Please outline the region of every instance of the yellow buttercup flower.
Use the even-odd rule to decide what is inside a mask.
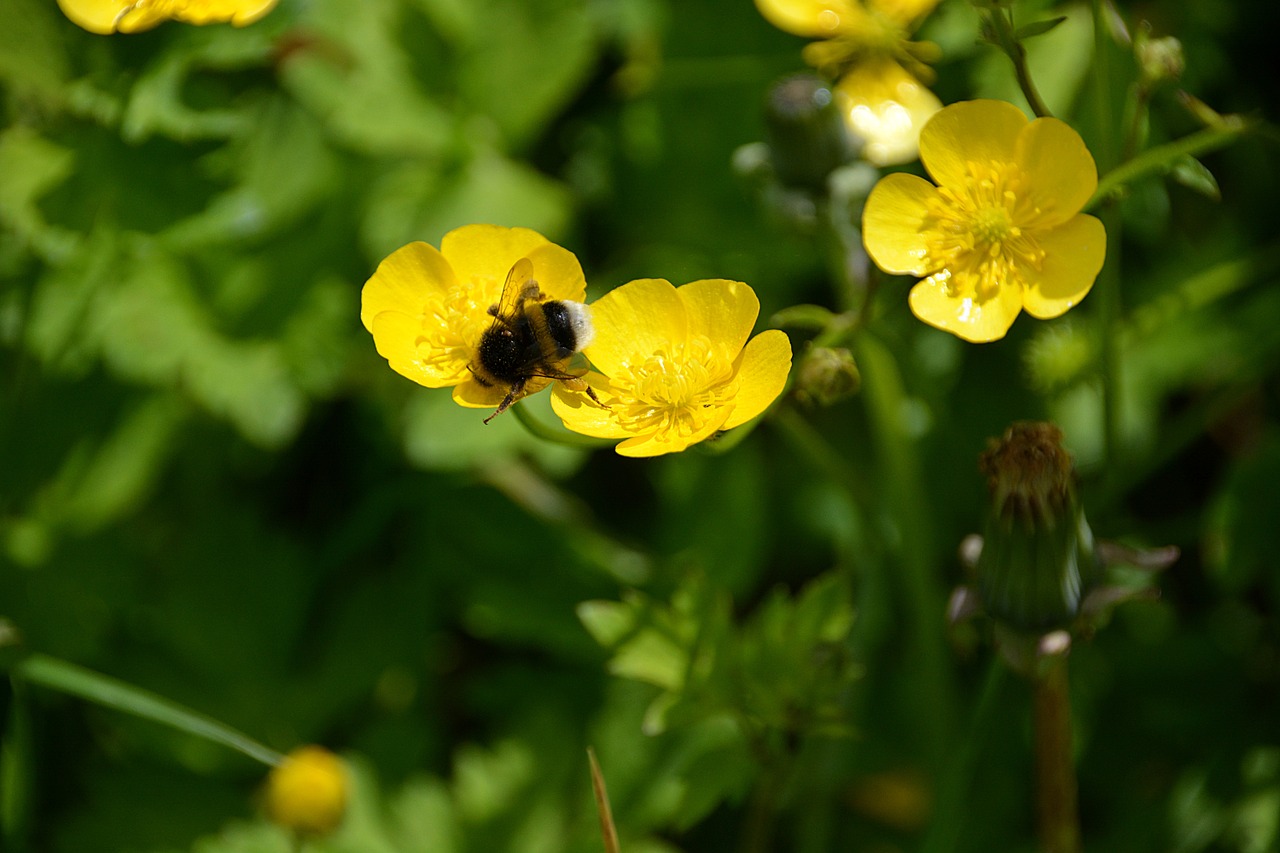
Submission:
[[[268,775],[265,796],[267,813],[273,822],[304,835],[326,834],[336,828],[344,816],[348,799],[348,780],[347,771],[341,759],[322,747],[311,745],[294,750]]]
[[[920,141],[921,161],[938,186],[913,175],[897,173],[884,177],[868,196],[863,217],[863,238],[870,257],[886,272],[924,277],[913,288],[908,301],[919,319],[974,343],[1001,339],[1022,309],[1041,320],[1059,316],[1081,301],[1090,289],[1105,259],[1106,233],[1100,220],[1080,212],[1097,187],[1095,162],[1075,129],[1054,118],[1028,119],[1016,106],[996,100],[976,100],[947,106],[925,125]]]
[[[596,338],[585,351],[594,369],[585,377],[603,405],[595,405],[582,395],[556,387],[552,407],[568,429],[599,438],[624,439],[616,449],[624,456],[645,457],[680,451],[721,431],[739,426],[763,413],[783,389],[792,362],[788,337],[779,330],[766,330],[748,341],[760,308],[755,292],[745,283],[721,280],[697,281],[678,288],[664,280],[648,279],[631,282],[610,292],[591,306]]]
[[[422,241],[408,244],[386,258],[363,287],[361,321],[374,337],[376,348],[395,371],[424,386],[433,388],[454,387],[453,398],[460,405],[476,408],[495,408],[510,391],[505,387],[481,384],[471,370],[481,338],[494,320],[488,309],[498,303],[506,280],[516,263],[527,258],[538,287],[547,299],[580,302],[585,298],[585,277],[575,256],[530,229],[468,224],[445,235],[438,250]],[[534,377],[524,385],[524,394],[537,392],[553,381],[548,378]]]
[[[228,22],[240,27],[252,23],[268,13],[276,4],[278,0],[58,0],[59,5],[70,20],[91,32],[102,34],[138,32],[152,28],[167,20],[177,20],[199,25]]]
[[[910,41],[909,35],[918,21],[935,8],[937,0],[755,0],[759,10],[773,25],[798,36],[821,39],[804,49],[805,60],[838,80],[835,88],[847,126],[865,142],[862,157],[879,166],[904,163],[916,158],[920,129],[943,105],[921,80],[932,79],[932,71],[921,61],[937,52],[935,46]]]

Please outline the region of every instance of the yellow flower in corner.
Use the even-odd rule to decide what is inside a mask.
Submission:
[[[177,20],[199,25],[228,22],[240,27],[252,23],[268,13],[276,4],[278,0],[131,0],[57,0],[68,19],[87,30],[98,34],[129,33],[150,29],[167,20]]]
[[[471,408],[492,408],[499,405],[511,389],[478,381],[472,370],[482,336],[495,320],[488,309],[498,303],[508,276],[522,259],[529,260],[531,275],[545,299],[581,302],[585,296],[585,277],[575,256],[530,229],[471,224],[445,234],[439,250],[423,242],[410,243],[384,259],[362,290],[361,321],[373,336],[377,350],[397,373],[429,388],[452,387],[454,401]],[[553,379],[538,376],[526,381],[521,396],[543,389]]]
[[[1054,118],[1028,119],[1017,107],[1001,101],[977,100],[948,105],[925,126],[920,139],[921,161],[937,186],[911,174],[897,173],[884,177],[868,196],[863,215],[863,238],[870,257],[885,272],[923,277],[910,292],[910,306],[919,319],[971,342],[989,342],[1003,337],[1023,308],[1039,319],[1056,318],[1080,302],[1089,291],[1105,259],[1106,233],[1100,220],[1080,212],[1097,187],[1095,162],[1075,129]]]
[[[265,796],[267,813],[273,822],[304,835],[326,834],[336,828],[345,814],[348,798],[348,778],[346,769],[340,758],[322,747],[311,745],[294,750],[268,775]]]
[[[943,105],[921,80],[932,80],[932,72],[922,60],[934,58],[937,46],[909,41],[916,23],[934,9],[939,0],[755,0],[765,18],[784,31],[804,37],[822,39],[809,45],[804,52],[806,61],[838,80],[835,89],[847,126],[864,142],[862,157],[878,166],[901,164],[916,159],[920,129]]]
[[[586,378],[603,406],[593,404],[583,395],[556,387],[552,401],[555,412],[570,430],[599,438],[624,439],[616,448],[624,456],[645,457],[680,451],[723,430],[732,429],[760,415],[783,390],[791,363],[791,346],[784,332],[768,329],[748,341],[759,311],[758,298],[745,283],[721,280],[702,280],[677,288],[663,279],[636,280],[612,291],[591,306],[596,338],[585,350],[593,369]]]

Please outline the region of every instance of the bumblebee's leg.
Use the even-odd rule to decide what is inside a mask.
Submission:
[[[572,374],[563,374],[556,377],[567,389],[577,392],[585,392],[594,403],[602,408],[610,408],[599,399],[585,378],[571,375]]]
[[[492,420],[503,412],[523,395],[525,383],[525,379],[522,378],[512,385],[511,389],[495,411],[488,417],[484,419],[483,423],[487,425]]]

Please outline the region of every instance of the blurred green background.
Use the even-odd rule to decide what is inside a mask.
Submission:
[[[911,318],[901,281],[880,287],[860,395],[817,411],[790,403],[731,452],[636,461],[539,442],[510,414],[492,422],[390,372],[358,321],[360,286],[389,251],[475,221],[531,227],[578,254],[595,297],[635,277],[744,279],[760,294],[763,320],[797,302],[844,308],[829,240],[773,210],[730,166],[736,148],[763,138],[762,107],[770,83],[801,68],[801,40],[771,28],[748,0],[287,0],[253,27],[165,25],[140,35],[101,37],[76,29],[50,0],[3,0],[0,75],[0,613],[21,631],[23,646],[112,675],[209,714],[281,750],[318,741],[351,757],[360,783],[352,818],[326,851],[589,851],[601,849],[584,749],[598,749],[626,851],[1033,850],[1029,689],[992,673],[990,650],[949,642],[942,612],[947,591],[963,579],[956,546],[983,518],[977,454],[1014,419],[1053,418],[1065,428],[1096,534],[1138,545],[1178,544],[1183,558],[1159,579],[1160,601],[1131,605],[1071,656],[1083,827],[1090,851],[1275,851],[1280,823],[1280,582],[1274,552],[1280,508],[1280,308],[1276,144],[1261,133],[1203,159],[1221,189],[1218,201],[1163,177],[1138,183],[1122,204],[1121,455],[1104,466],[1093,302],[1050,324],[1022,317],[1002,342],[970,347]],[[3,827],[11,848],[45,851],[288,851],[284,836],[256,816],[262,768],[226,749],[17,681],[3,692]],[[1182,39],[1188,66],[1180,85],[1220,111],[1275,117],[1274,13],[1269,3],[1119,3],[1125,21]],[[1019,3],[1026,20],[1067,12],[1068,23],[1028,45],[1046,101],[1097,146],[1088,7]],[[1006,58],[977,43],[977,15],[964,1],[946,0],[920,33],[944,48],[936,90],[943,101],[1017,96]],[[1152,100],[1152,145],[1196,129],[1169,89]],[[1131,60],[1116,46],[1107,82],[1118,105],[1135,75]],[[612,632],[638,642],[617,656],[596,641]],[[705,668],[689,648],[720,650]]]

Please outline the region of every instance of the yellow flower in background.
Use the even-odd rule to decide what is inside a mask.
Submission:
[[[530,229],[471,224],[445,234],[439,250],[421,241],[406,245],[385,259],[363,287],[361,321],[373,336],[377,350],[396,372],[428,388],[454,387],[453,398],[460,405],[476,408],[495,408],[509,392],[505,387],[487,386],[478,381],[468,366],[476,362],[478,342],[495,319],[487,310],[498,302],[507,278],[517,261],[527,258],[540,291],[549,299],[581,302],[585,296],[585,277],[575,256]],[[525,385],[526,394],[543,388],[553,380],[536,376]]]
[[[916,159],[920,128],[943,106],[921,79],[932,80],[932,72],[922,60],[934,58],[936,46],[909,41],[916,23],[935,8],[937,0],[755,0],[764,17],[782,30],[804,37],[822,39],[805,47],[804,60],[838,80],[835,89],[847,126],[865,142],[862,157],[878,166],[901,164]]]
[[[1022,308],[1041,320],[1059,316],[1081,301],[1090,289],[1105,259],[1106,233],[1100,220],[1080,212],[1097,187],[1096,165],[1078,132],[1053,117],[1029,121],[1019,108],[1002,101],[976,100],[947,106],[926,125],[920,137],[921,160],[937,186],[911,174],[897,173],[884,177],[868,196],[863,215],[863,237],[869,256],[886,272],[924,277],[910,292],[909,304],[918,318],[973,343],[1003,338]]]
[[[336,828],[344,816],[348,799],[348,780],[347,771],[341,759],[322,747],[311,745],[294,750],[269,774],[266,787],[265,802],[268,815],[273,822],[304,835],[326,834]]]
[[[678,288],[664,280],[646,279],[624,284],[591,305],[596,338],[585,350],[593,369],[585,378],[606,408],[594,404],[580,394],[555,388],[552,408],[570,430],[599,438],[624,439],[616,448],[624,456],[645,457],[680,451],[717,433],[741,425],[763,413],[783,390],[792,360],[789,338],[779,330],[766,330],[748,341],[759,311],[759,301],[751,288],[744,283],[721,280],[697,281]]]
[[[68,19],[87,30],[98,34],[129,33],[150,29],[167,20],[176,20],[198,25],[229,22],[237,26],[243,26],[254,22],[267,14],[276,4],[278,0],[133,0],[57,0]]]

